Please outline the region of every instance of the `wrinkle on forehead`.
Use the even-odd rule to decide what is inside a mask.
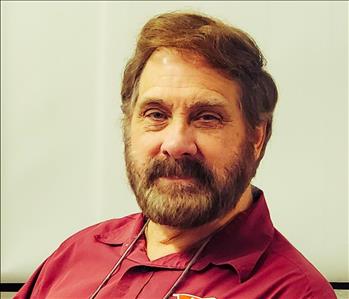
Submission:
[[[204,58],[191,51],[186,50],[178,50],[166,48],[160,48],[152,54],[147,63],[140,78],[139,95],[147,93],[152,89],[162,88],[167,89],[180,88],[181,90],[185,88],[201,88],[206,93],[214,92],[219,94],[227,100],[235,100],[240,101],[241,91],[239,84],[223,75],[217,70],[213,68],[206,62]]]
[[[176,101],[177,95],[173,94],[173,90],[169,88],[168,89],[161,87],[154,87],[149,89],[143,94],[139,100],[140,103],[144,102],[148,102],[154,100],[159,100],[165,103],[169,101],[176,106],[180,104],[187,107],[193,106],[196,103],[204,103],[214,105],[223,105],[227,103],[227,99],[220,93],[212,89],[203,88],[201,89],[197,87],[194,88],[189,86],[190,87],[181,87],[181,97],[185,98],[188,101]]]

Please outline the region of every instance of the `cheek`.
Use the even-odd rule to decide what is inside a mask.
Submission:
[[[133,156],[140,160],[141,163],[145,162],[145,161],[150,159],[159,153],[159,151],[161,144],[159,136],[155,133],[138,132],[134,130],[135,131],[131,131],[130,141],[131,143],[131,148]]]
[[[241,145],[243,138],[238,132],[232,132],[229,134],[220,134],[212,136],[208,135],[203,135],[201,134],[197,136],[197,144],[199,149],[207,164],[218,171],[220,171],[229,164],[239,155],[240,151]]]

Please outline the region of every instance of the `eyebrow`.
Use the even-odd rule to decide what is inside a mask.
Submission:
[[[205,108],[218,108],[223,109],[227,107],[222,102],[222,101],[216,98],[209,98],[207,99],[202,99],[204,100],[197,99],[197,101],[192,104],[188,106],[188,110],[194,111],[195,110]],[[169,104],[164,100],[160,98],[146,98],[140,105],[139,109],[142,110],[147,106],[152,106],[150,105],[158,106],[162,106],[167,108],[170,109],[173,107],[173,104]]]
[[[170,105],[163,100],[164,99],[150,98],[146,98],[140,105],[139,110],[143,110],[146,106],[152,106],[150,105],[159,106],[165,107],[164,106],[169,109],[171,109],[173,105]]]
[[[209,109],[216,108],[225,109],[226,107],[227,106],[218,101],[206,100],[202,100],[197,102],[196,102],[189,106],[189,110],[194,111],[200,109],[206,108]]]

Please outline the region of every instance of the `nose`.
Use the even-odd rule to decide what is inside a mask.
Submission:
[[[184,156],[192,156],[196,155],[198,150],[197,147],[192,129],[188,125],[184,124],[176,123],[177,124],[172,124],[168,126],[164,132],[165,135],[161,147],[161,153],[167,156],[167,157],[171,157],[175,159],[178,159]]]

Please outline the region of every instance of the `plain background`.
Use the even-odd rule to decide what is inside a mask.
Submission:
[[[222,19],[248,32],[254,37],[268,61],[268,68],[278,85],[280,96],[274,119],[274,132],[254,183],[264,190],[275,226],[331,281],[348,281],[348,54],[348,2],[227,2],[160,2],[111,2],[53,1],[23,2],[1,1],[1,111],[2,115],[1,200],[1,268],[2,282],[24,282],[30,273],[66,238],[82,228],[110,218],[120,217],[138,211],[133,195],[127,184],[123,159],[123,147],[120,126],[120,85],[123,69],[134,48],[137,35],[143,24],[154,15],[173,10],[194,9]]]

